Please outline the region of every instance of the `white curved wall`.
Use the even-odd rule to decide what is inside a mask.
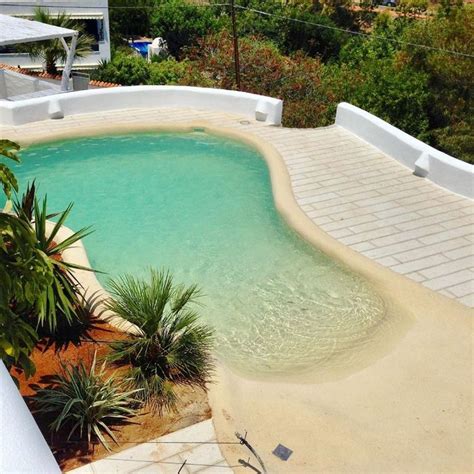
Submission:
[[[282,112],[282,101],[274,98],[236,91],[217,89],[181,86],[132,86],[89,90],[24,100],[16,102],[0,101],[0,125],[17,125],[54,118],[61,118],[68,115],[88,113],[130,108],[177,107],[185,107],[216,110],[243,115],[269,124],[280,125]]]
[[[43,474],[53,474],[61,472],[57,463],[52,453],[27,406],[1,360],[0,361],[0,464],[0,472],[7,474],[26,473]]]
[[[449,190],[470,198],[474,198],[474,166],[446,154],[426,144],[375,116],[359,108],[347,103],[342,103],[338,105],[336,117],[336,125],[341,126],[413,170],[416,175],[426,177],[433,182]]]

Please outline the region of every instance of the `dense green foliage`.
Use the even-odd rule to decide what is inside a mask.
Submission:
[[[333,123],[337,102],[346,101],[365,109],[407,132],[459,158],[473,163],[473,121],[472,78],[474,74],[474,59],[431,49],[438,48],[473,55],[474,17],[472,9],[464,8],[460,0],[444,0],[435,12],[427,13],[427,0],[402,0],[397,8],[397,15],[375,12],[370,1],[360,2],[360,8],[351,8],[351,0],[301,0],[289,2],[279,2],[272,0],[239,0],[237,11],[237,26],[240,38],[242,90],[279,97],[284,100],[284,126],[315,127]],[[171,57],[166,60],[150,64],[121,49],[109,64],[98,69],[97,78],[127,84],[189,84],[210,87],[235,88],[229,8],[216,2],[208,7],[183,0],[144,0],[149,5],[147,20],[135,30],[143,35],[162,36],[168,41]],[[114,33],[126,39],[126,29],[119,30]],[[417,47],[412,44],[426,45],[430,48]],[[263,15],[256,10],[272,14]],[[354,35],[342,30],[359,33]]]
[[[83,229],[60,242],[56,242],[59,230],[67,218],[71,210],[71,204],[64,212],[57,214],[48,214],[46,197],[40,204],[35,195],[34,182],[15,203],[10,213],[0,212],[0,357],[8,368],[15,366],[29,376],[36,371],[30,356],[40,336],[54,337],[59,329],[63,335],[66,326],[86,324],[86,300],[79,296],[78,286],[71,269],[80,267],[62,260],[61,253],[87,235],[88,229]],[[17,190],[16,178],[4,163],[2,185],[8,199],[11,194],[11,188]],[[0,144],[1,156],[18,161],[18,145],[3,140]],[[56,224],[48,226],[47,219],[58,217]]]
[[[113,425],[121,424],[136,413],[133,406],[137,402],[135,398],[137,390],[125,391],[126,380],[115,377],[115,374],[106,375],[106,369],[105,362],[97,371],[96,366],[96,354],[89,367],[82,359],[77,365],[67,364],[62,364],[62,372],[53,378],[49,387],[38,390],[35,399],[38,413],[54,418],[49,426],[52,431],[57,432],[64,428],[69,429],[67,441],[77,433],[80,440],[86,439],[90,445],[92,436],[96,437],[104,446],[107,450],[111,450],[104,435],[110,436],[114,442],[118,444],[112,430]]]
[[[130,335],[127,339],[115,342],[111,346],[111,352],[108,357],[111,361],[131,367],[126,371],[132,387],[142,390],[136,395],[149,406],[159,411],[163,408],[174,408],[176,400],[175,385],[189,385],[204,388],[209,379],[212,368],[211,353],[212,331],[198,321],[198,314],[192,306],[199,294],[196,286],[186,287],[174,284],[172,276],[165,272],[157,272],[152,270],[149,281],[141,280],[127,275],[109,282],[109,289],[113,297],[106,303],[109,309],[126,320],[138,326],[141,333]]]
[[[149,80],[150,75],[149,66],[145,59],[140,56],[135,55],[131,55],[119,50],[114,56],[113,61],[102,63],[93,75],[93,79],[117,83],[125,86],[146,84]]]

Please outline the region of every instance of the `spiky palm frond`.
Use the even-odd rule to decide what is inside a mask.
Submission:
[[[194,285],[190,286],[174,285],[173,278],[169,272],[151,270],[150,281],[145,281],[126,275],[109,282],[109,289],[114,297],[106,302],[107,308],[123,318],[139,327],[141,334],[131,335],[129,339],[112,343],[108,358],[112,361],[131,365],[129,376],[133,381],[133,385],[143,389],[139,396],[151,407],[160,410],[164,407],[171,408],[176,404],[176,395],[173,389],[176,384],[196,386],[205,389],[213,369],[212,353],[213,331],[207,326],[200,323],[198,313],[188,306],[196,303],[199,296],[199,289]]]
[[[73,19],[67,14],[64,11],[54,15],[50,13],[48,9],[37,7],[34,12],[33,20],[63,28],[75,30],[79,32],[75,53],[75,57],[83,57],[89,53],[94,40],[90,35],[84,34],[84,29],[81,23]],[[22,50],[26,52],[33,58],[41,58],[46,65],[46,69],[48,73],[57,74],[56,62],[66,60],[67,54],[60,40],[56,39],[46,41],[27,43],[22,46]]]
[[[96,366],[96,355],[95,353],[92,363],[88,369],[82,359],[77,366],[70,364],[62,364],[62,374],[58,374],[53,380],[50,387],[38,390],[35,399],[38,413],[55,416],[50,425],[51,429],[57,432],[64,427],[69,427],[68,441],[78,431],[80,440],[86,438],[89,444],[93,435],[103,444],[106,449],[111,450],[105,438],[106,434],[118,445],[117,439],[112,431],[113,426],[124,422],[136,413],[133,406],[137,404],[136,396],[139,390],[127,390],[125,387],[128,381],[124,379],[116,379],[115,374],[106,376],[106,367],[105,362],[97,371]]]

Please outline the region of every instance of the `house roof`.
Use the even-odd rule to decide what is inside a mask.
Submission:
[[[75,30],[68,29],[31,20],[23,19],[0,14],[0,46],[10,45],[11,44],[22,43],[46,40],[64,37],[70,37],[77,33]]]

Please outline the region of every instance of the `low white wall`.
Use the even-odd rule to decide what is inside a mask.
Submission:
[[[130,108],[177,107],[186,107],[217,110],[243,115],[269,124],[280,125],[282,112],[282,101],[278,99],[242,92],[218,89],[178,86],[132,86],[74,92],[52,96],[25,100],[16,102],[0,101],[0,125],[19,125],[31,122],[79,114]]]
[[[15,474],[19,473],[50,474],[61,473],[60,469],[52,453],[27,406],[1,360],[0,361],[0,452],[0,473],[10,473]]]
[[[32,93],[37,91],[50,89],[59,91],[60,87],[50,82],[38,79],[38,78],[19,73],[12,71],[0,69],[0,99],[7,99],[20,95]]]
[[[416,175],[426,177],[433,182],[451,191],[470,198],[474,198],[474,166],[446,154],[426,144],[375,116],[359,108],[347,103],[342,103],[338,105],[336,117],[336,125],[346,129],[414,171]]]

